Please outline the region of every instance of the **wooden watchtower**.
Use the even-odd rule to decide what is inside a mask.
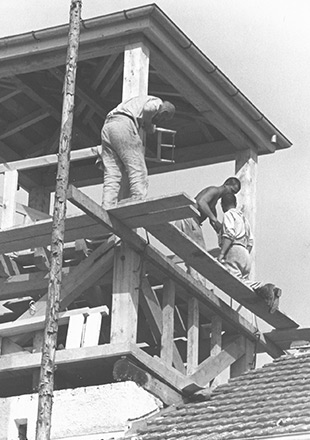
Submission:
[[[83,192],[83,187],[101,183],[103,174],[95,167],[96,147],[100,142],[100,130],[105,114],[124,98],[147,93],[172,101],[177,109],[176,117],[165,128],[177,131],[174,161],[158,159],[156,141],[147,139],[147,154],[150,174],[159,173],[233,160],[243,188],[240,198],[254,228],[257,156],[271,153],[292,145],[169,19],[155,4],[88,20],[82,23],[78,69],[70,177],[69,200],[83,211],[66,219],[65,247],[55,380],[57,389],[107,383],[119,380],[134,380],[169,405],[205,387],[230,365],[232,377],[251,367],[255,352],[265,352],[274,357],[281,355],[298,324],[280,311],[269,314],[266,306],[253,292],[232,276],[210,255],[174,226],[173,221],[195,215],[194,201],[184,194],[170,195],[135,203],[122,203],[108,213]],[[0,134],[0,171],[3,185],[0,242],[1,255],[0,292],[1,307],[0,326],[0,397],[28,393],[37,388],[46,305],[51,231],[50,196],[55,188],[55,172],[61,115],[62,87],[67,41],[67,25],[0,40],[0,100],[3,129]],[[154,244],[153,236],[180,259],[190,265],[213,284],[275,329],[266,336],[213,292],[188,274]],[[27,204],[16,203],[17,187],[22,187],[29,195]]]

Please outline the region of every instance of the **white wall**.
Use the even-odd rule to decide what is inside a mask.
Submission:
[[[69,440],[76,438],[81,440],[92,439],[92,440],[117,438],[123,435],[130,428],[132,421],[137,420],[158,411],[162,405],[160,401],[142,388],[138,387],[134,382],[122,382],[112,384],[65,390],[55,391],[52,415],[52,432],[51,439],[56,440],[65,439]],[[18,424],[27,422],[27,440],[34,440],[37,415],[37,394],[31,394],[0,399],[0,440],[18,440]]]

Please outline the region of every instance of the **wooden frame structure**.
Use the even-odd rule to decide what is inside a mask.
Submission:
[[[269,154],[292,145],[154,4],[83,22],[78,71],[73,149],[71,157],[69,200],[83,212],[66,219],[65,245],[59,340],[56,356],[56,386],[61,388],[122,380],[134,380],[158,396],[168,405],[205,387],[226,368],[231,367],[232,377],[248,369],[256,352],[266,352],[275,358],[283,353],[283,345],[276,343],[275,332],[298,332],[298,324],[280,311],[269,314],[266,305],[247,287],[228,273],[213,257],[182,233],[170,222],[197,215],[193,200],[183,193],[135,203],[120,203],[118,207],[107,212],[77,188],[101,182],[102,177],[94,165],[103,116],[122,99],[141,94],[153,94],[174,102],[177,108],[176,117],[165,128],[176,132],[174,162],[149,161],[149,173],[157,173],[221,162],[235,160],[236,174],[242,182],[241,201],[254,227],[257,158],[261,154]],[[49,216],[50,194],[54,187],[57,140],[59,131],[61,87],[67,40],[67,26],[63,26],[0,40],[0,103],[7,112],[6,128],[0,136],[1,173],[3,178],[0,242],[0,298],[2,310],[0,329],[1,352],[0,361],[0,388],[3,397],[37,389],[48,277],[51,228],[52,222]],[[211,291],[189,275],[155,246],[153,237],[160,242],[225,293],[275,329],[265,335]],[[29,192],[28,207],[15,202],[19,184]],[[147,156],[156,158],[157,142],[147,138]],[[23,224],[16,225],[16,211],[23,216]],[[143,233],[135,228],[145,228]]]
[[[197,215],[193,200],[182,194],[139,202],[123,203],[107,212],[82,192],[71,185],[68,192],[68,199],[85,213],[66,218],[66,245],[61,303],[60,330],[56,360],[56,383],[58,387],[75,386],[81,382],[85,384],[101,383],[107,380],[135,380],[157,395],[168,405],[204,388],[227,367],[231,366],[233,376],[248,368],[253,359],[254,352],[266,352],[275,358],[284,352],[269,336],[262,334],[236,311],[152,245],[153,236],[219,288],[276,329],[297,329],[298,324],[280,311],[269,314],[266,305],[247,287],[227,272],[216,260],[173,225],[172,221]],[[9,307],[18,299],[24,312],[13,312],[15,320],[0,324],[1,349],[0,364],[0,382],[3,395],[15,394],[13,383],[25,392],[36,388],[46,304],[49,244],[52,219],[38,220],[38,211],[19,205],[18,211],[32,215],[24,224],[4,229],[0,232],[0,245],[5,253],[2,257],[2,278],[0,282],[0,300]],[[5,180],[18,176],[18,169],[27,167],[25,163],[5,164]],[[12,217],[10,204],[4,204],[2,219],[5,224]],[[87,247],[98,236],[102,238],[88,256]],[[149,235],[147,239],[135,231],[137,227],[145,229]],[[41,165],[49,162],[42,156]],[[89,305],[83,308],[83,301]]]

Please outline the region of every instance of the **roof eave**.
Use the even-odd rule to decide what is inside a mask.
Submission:
[[[221,111],[228,118],[234,117],[233,121],[257,148],[259,154],[266,154],[276,150],[290,147],[292,143],[267,119],[217,67],[166,15],[155,3],[144,6],[126,10],[82,21],[80,41],[81,52],[83,53],[83,47],[98,42],[103,43],[118,39],[123,40],[118,43],[118,48],[124,46],[129,38],[135,35],[144,35],[155,44],[162,37],[160,48],[162,52],[167,52],[173,47],[178,48],[180,55],[178,62],[182,70],[182,64],[190,62],[195,75],[201,78],[201,88],[208,97],[213,95],[215,102],[221,101]],[[18,63],[18,59],[50,53],[50,64],[53,59],[52,53],[60,53],[64,61],[67,45],[68,24],[26,33],[0,39],[0,58],[2,62],[2,75],[0,67],[0,77],[5,75],[7,67],[13,60]],[[22,63],[21,69],[26,69],[26,63]]]

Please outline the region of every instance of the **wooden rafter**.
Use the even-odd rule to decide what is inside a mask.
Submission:
[[[28,96],[35,102],[39,105],[53,117],[57,122],[61,121],[61,107],[60,103],[53,101],[51,97],[31,79],[27,77],[23,76],[16,76],[13,80],[16,85],[16,87]],[[75,122],[76,128],[83,137],[87,143],[92,143],[94,136],[92,132],[90,133],[88,128],[77,118],[75,118]]]
[[[0,103],[3,103],[8,100],[12,98],[21,93],[19,90],[13,90],[9,91],[5,90],[1,90],[0,93]]]
[[[107,57],[105,57],[99,62],[94,71],[91,83],[91,90],[96,91],[100,84],[107,74],[112,67],[115,61],[119,55],[118,54],[114,54]],[[80,115],[86,106],[86,102],[82,101],[76,106],[76,112],[79,116]]]
[[[20,132],[26,128],[31,126],[44,119],[50,116],[49,112],[47,111],[38,110],[26,116],[8,125],[6,129],[1,133],[0,134],[0,139],[4,139],[15,134],[16,133]]]
[[[113,65],[113,69],[111,68],[109,72],[106,73],[104,83],[100,83],[102,84],[102,86],[99,91],[100,98],[103,99],[105,98],[121,75],[123,70],[123,61],[118,57],[115,61]],[[84,119],[84,123],[87,123],[91,118],[93,114],[93,110],[89,110],[86,114],[85,118]]]
[[[102,117],[106,116],[107,110],[102,104],[102,103],[92,89],[88,87],[85,83],[76,86],[76,95],[85,103],[95,112]],[[50,73],[61,83],[62,83],[64,75],[63,69],[59,68],[54,68],[49,70]]]
[[[221,113],[214,102],[210,102],[206,96],[202,94],[195,84],[189,81],[189,80],[180,70],[176,69],[172,62],[159,51],[155,46],[151,45],[152,63],[156,69],[164,73],[165,75],[179,92],[198,110],[205,119],[207,123],[215,126],[219,131],[223,133],[228,140],[233,144],[236,149],[249,148],[251,145],[254,149],[254,145],[248,137],[230,120]]]

